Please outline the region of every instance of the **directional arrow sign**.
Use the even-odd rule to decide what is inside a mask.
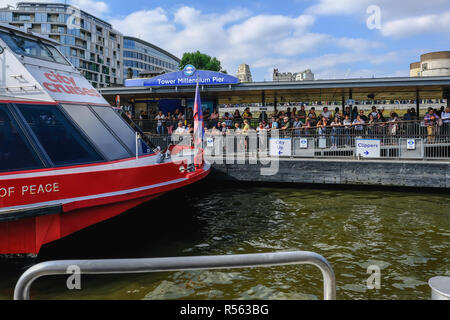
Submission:
[[[381,142],[380,140],[370,139],[356,139],[355,144],[356,142],[356,156],[359,156],[365,158],[380,158],[381,156]]]
[[[270,155],[276,157],[284,157],[282,156],[288,157],[292,156],[292,141],[291,139],[287,139],[271,138],[270,141]]]

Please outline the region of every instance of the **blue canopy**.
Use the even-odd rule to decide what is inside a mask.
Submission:
[[[192,73],[187,74],[185,70],[181,71],[169,73],[148,79],[131,79],[125,81],[125,87],[144,86],[158,86],[156,87],[165,86],[195,86],[198,80],[200,85],[208,85],[231,84],[235,84],[239,83],[239,79],[233,76],[218,72],[200,70],[196,70]]]

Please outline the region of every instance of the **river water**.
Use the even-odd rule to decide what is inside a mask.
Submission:
[[[328,259],[336,274],[338,299],[429,299],[431,293],[426,281],[437,275],[450,275],[450,194],[425,194],[413,192],[334,190],[220,185],[203,182],[192,187],[171,193],[127,213],[44,247],[38,260],[0,260],[0,299],[11,299],[15,282],[26,268],[40,261],[63,259],[138,258],[253,253],[299,250],[314,251]],[[81,290],[66,290],[66,277],[49,277],[36,280],[30,295],[36,299],[323,299],[321,272],[312,265],[263,268],[178,272],[132,275],[81,276]],[[380,289],[367,289],[368,266],[378,266],[381,271]]]

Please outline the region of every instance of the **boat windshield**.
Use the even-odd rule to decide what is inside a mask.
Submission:
[[[10,33],[0,31],[0,37],[16,54],[28,56],[62,64],[69,65],[69,63],[55,47],[38,40],[27,38]]]
[[[26,138],[20,127],[10,113],[6,105],[7,104],[0,104],[0,172],[7,171],[19,170],[36,169],[44,167],[42,162],[39,158]]]
[[[139,134],[141,138],[147,146],[153,150],[153,152],[156,152],[157,148],[153,143],[147,136],[143,131],[133,120],[129,118],[123,110],[118,110],[119,115],[123,118],[133,130]]]

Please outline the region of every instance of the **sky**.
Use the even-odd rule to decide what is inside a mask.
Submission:
[[[183,53],[197,51],[216,57],[222,62],[222,67],[230,74],[236,75],[239,64],[245,63],[250,66],[254,81],[271,81],[274,67],[281,72],[299,72],[310,68],[318,79],[409,76],[409,64],[420,60],[420,55],[427,52],[450,50],[450,0],[278,0],[274,1],[232,0],[192,0],[188,2],[173,0],[158,1],[152,0],[110,0],[106,1],[84,0],[66,0],[76,6],[109,22],[123,34],[140,38],[156,45],[181,58]],[[0,7],[19,2],[14,0],[0,0]]]

